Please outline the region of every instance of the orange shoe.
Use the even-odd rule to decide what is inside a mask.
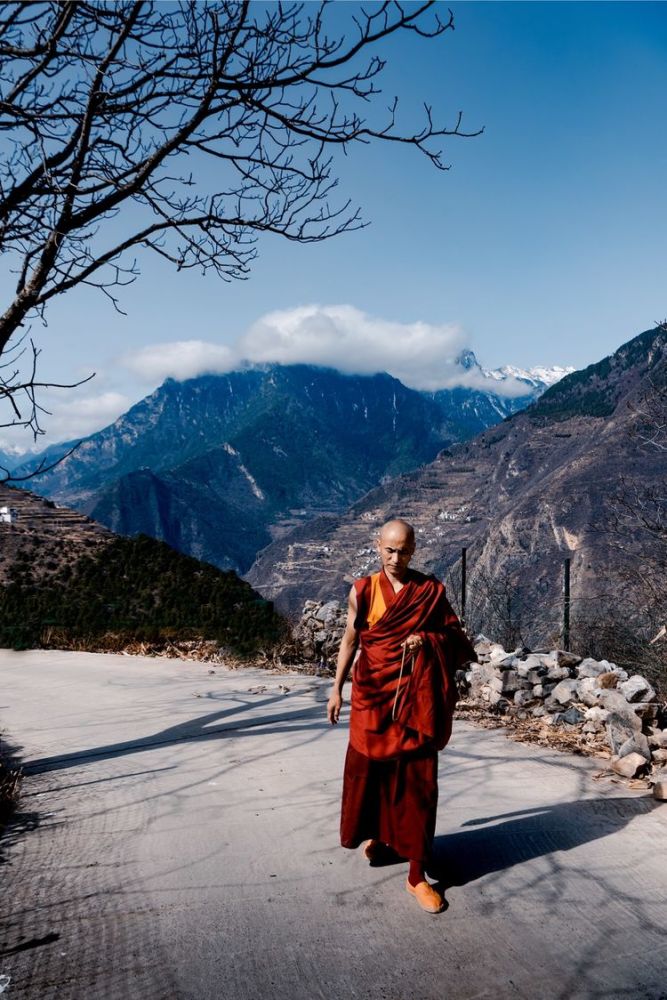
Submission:
[[[444,910],[445,906],[444,900],[440,893],[430,884],[426,881],[419,882],[416,886],[412,886],[409,881],[406,881],[406,890],[415,897],[422,909],[429,913],[438,913]]]

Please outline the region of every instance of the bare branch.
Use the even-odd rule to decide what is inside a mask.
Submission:
[[[452,128],[439,125],[427,104],[420,127],[403,130],[397,123],[398,99],[382,100],[379,83],[386,61],[379,49],[383,41],[403,31],[434,42],[454,28],[453,15],[429,0],[405,7],[394,0],[352,9],[347,33],[330,29],[330,8],[324,3],[269,4],[226,0],[166,4],[152,0],[118,0],[114,3],[35,1],[0,6],[0,133],[6,153],[0,163],[0,249],[16,280],[16,292],[0,314],[0,355],[7,352],[33,316],[43,318],[49,300],[82,285],[94,285],[122,312],[117,291],[138,276],[137,250],[151,250],[181,270],[198,267],[227,280],[246,278],[257,253],[257,238],[266,231],[297,242],[318,242],[363,226],[359,209],[337,193],[332,154],[371,142],[402,144],[415,149],[442,170],[443,141],[480,134],[463,129],[461,113]],[[0,394],[18,420],[12,399],[29,395],[28,381],[14,375]],[[111,245],[103,239],[112,218],[115,238]],[[27,425],[37,434],[40,423],[28,418]]]

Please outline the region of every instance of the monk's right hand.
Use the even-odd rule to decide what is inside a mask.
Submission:
[[[329,698],[327,706],[327,714],[329,722],[333,725],[338,724],[342,703],[342,695],[336,690],[334,690]]]

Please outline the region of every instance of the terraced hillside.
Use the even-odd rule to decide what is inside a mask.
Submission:
[[[632,404],[655,385],[667,383],[667,336],[663,327],[645,332],[596,365],[562,379],[529,408],[466,443],[444,450],[430,465],[377,487],[339,517],[323,517],[272,544],[260,554],[247,579],[284,610],[298,612],[305,598],[328,599],[345,595],[350,578],[362,574],[377,563],[373,543],[379,525],[390,516],[404,516],[415,525],[419,539],[415,565],[444,577],[457,565],[463,545],[468,547],[470,599],[507,616],[522,618],[521,637],[530,642],[544,641],[560,631],[563,559],[572,560],[572,592],[575,610],[582,615],[602,603],[617,621],[628,615],[628,596],[617,574],[624,560],[646,565],[656,540],[642,535],[640,522],[629,522],[621,545],[603,529],[609,500],[629,482],[658,496],[665,479],[664,455],[642,446],[632,428],[636,421]],[[482,612],[477,624],[485,625]]]

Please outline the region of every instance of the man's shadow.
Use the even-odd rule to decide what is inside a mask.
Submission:
[[[432,862],[428,865],[428,875],[437,880],[442,891],[454,886],[463,886],[485,876],[558,851],[566,851],[619,831],[635,817],[649,813],[660,804],[648,797],[604,797],[554,804],[471,820],[462,825],[469,828],[435,837]]]

